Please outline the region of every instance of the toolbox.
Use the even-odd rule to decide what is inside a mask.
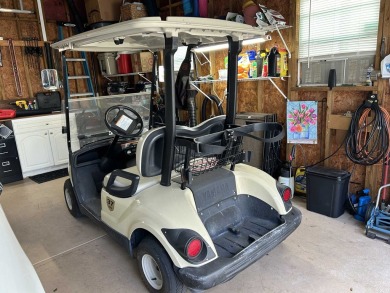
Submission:
[[[351,174],[347,171],[319,166],[315,166],[307,168],[306,175],[307,209],[311,211],[335,218],[343,214],[345,210],[345,201],[347,197],[349,181]]]
[[[38,109],[45,109],[53,111],[60,111],[61,109],[61,98],[60,93],[59,91],[55,91],[53,92],[45,92],[37,93],[36,97],[36,101]]]
[[[13,109],[0,109],[0,118],[1,120],[6,119],[10,119],[15,118],[16,114],[16,111]]]

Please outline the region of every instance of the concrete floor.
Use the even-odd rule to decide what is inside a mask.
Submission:
[[[87,218],[75,219],[69,213],[63,200],[63,183],[66,178],[62,178],[39,185],[29,179],[6,185],[0,202],[16,235],[27,255],[33,264],[47,292],[146,292],[141,280],[135,263],[120,246]],[[289,238],[261,259],[230,281],[207,291],[213,293],[234,292],[389,292],[388,283],[390,274],[389,255],[389,245],[378,239],[368,239],[364,234],[364,226],[355,220],[347,213],[336,219],[307,211],[304,198],[295,197],[294,202],[301,210],[303,214],[302,224]]]

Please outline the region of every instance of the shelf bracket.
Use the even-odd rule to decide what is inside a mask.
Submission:
[[[208,99],[212,102],[214,101],[203,91],[197,86],[192,82],[190,80],[190,85],[196,89],[196,90],[202,94]]]
[[[291,53],[281,33],[280,32],[280,31],[277,24],[274,25],[282,41],[284,46],[286,49],[288,53],[288,58],[291,59]]]
[[[138,73],[138,76],[145,80],[146,81],[150,83],[152,83],[149,79],[145,77],[143,73]]]
[[[284,94],[284,93],[276,84],[272,79],[273,78],[268,78],[268,79],[279,92],[285,99],[287,101],[289,101],[288,97]]]

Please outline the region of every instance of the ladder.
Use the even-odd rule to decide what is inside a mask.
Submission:
[[[82,97],[86,97],[90,96],[91,97],[95,96],[95,94],[92,82],[90,71],[88,64],[86,52],[80,52],[81,58],[67,58],[64,53],[62,56],[63,72],[64,74],[63,78],[67,80],[63,82],[66,88],[67,98]],[[69,80],[86,80],[87,90],[88,91],[79,93],[71,93],[70,89]],[[82,63],[83,73],[82,75],[69,75],[68,64],[72,63]],[[58,36],[59,40],[63,40],[63,26],[70,27],[75,27],[75,25],[71,23],[58,22]]]

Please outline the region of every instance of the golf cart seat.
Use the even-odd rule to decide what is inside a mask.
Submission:
[[[122,197],[129,197],[151,186],[160,182],[162,169],[163,153],[165,130],[165,126],[147,131],[140,139],[137,146],[136,155],[137,166],[130,167],[122,170],[115,170],[104,177],[103,186],[111,195]],[[191,128],[183,126],[177,126],[176,130],[177,136],[184,136],[193,138],[220,131],[224,129],[225,117],[226,116],[222,115],[211,118],[195,127]],[[172,177],[179,174],[172,175]]]
[[[137,166],[140,174],[146,177],[151,177],[160,175],[162,171],[163,151],[164,145],[165,127],[161,127],[149,131],[142,136],[137,146],[136,157]],[[226,116],[222,115],[221,116],[217,116],[205,121],[198,125],[192,128],[184,126],[176,126],[176,135],[194,138],[223,130]]]

